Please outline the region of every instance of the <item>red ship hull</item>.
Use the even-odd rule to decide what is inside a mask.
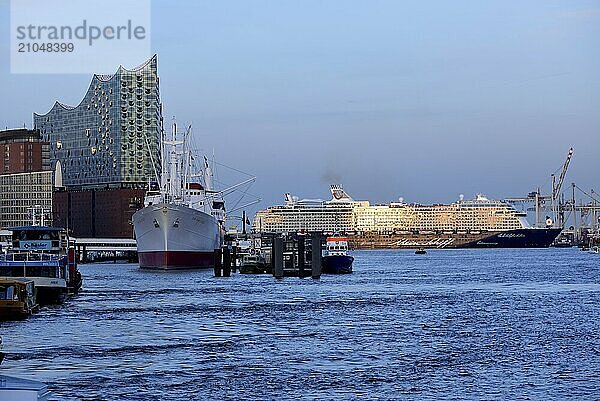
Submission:
[[[149,252],[140,252],[138,255],[140,267],[148,269],[160,269],[165,270],[180,269],[209,268],[214,265],[214,252],[196,251],[151,251]]]

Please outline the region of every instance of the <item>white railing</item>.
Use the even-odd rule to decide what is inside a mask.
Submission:
[[[42,261],[58,261],[66,255],[55,254],[41,253],[37,253],[32,252],[28,253],[18,253],[0,254],[0,261],[11,262],[19,262]]]

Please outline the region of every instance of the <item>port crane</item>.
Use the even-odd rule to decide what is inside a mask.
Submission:
[[[574,183],[570,184],[571,190],[570,199],[566,199],[562,191],[564,183],[573,154],[573,147],[571,147],[561,168],[557,169],[555,173],[551,175],[552,181],[552,189],[550,195],[542,195],[539,188],[535,191],[529,193],[526,198],[512,198],[505,200],[510,203],[533,203],[536,207],[529,207],[527,211],[535,211],[536,218],[535,223],[536,227],[550,226],[559,227],[565,229],[562,234],[564,242],[570,244],[578,244],[584,246],[589,246],[600,241],[600,197],[592,188],[589,192],[584,190]],[[553,221],[548,215],[545,223],[539,218],[542,211],[551,212],[554,217]],[[565,227],[570,219],[573,224],[569,227]],[[560,170],[558,178],[554,175]],[[577,203],[576,194],[580,196]]]
[[[569,167],[572,156],[574,151],[573,147],[570,147],[566,160],[563,165],[563,167],[557,182],[554,174],[552,174],[552,195],[551,199],[553,212],[554,212],[555,220],[559,227],[563,227],[565,222],[564,219],[564,212],[561,206],[561,191],[564,180]]]
[[[573,224],[567,231],[572,237],[575,242],[583,241],[583,243],[587,243],[586,238],[594,237],[600,240],[600,199],[597,193],[592,189],[588,192],[578,186],[574,183],[571,183],[572,193],[571,199],[565,202],[560,206],[563,213],[567,213],[566,222],[571,216]],[[576,192],[580,195],[579,203],[576,202]],[[581,197],[587,199],[585,204]]]
[[[542,195],[539,187],[536,191],[530,192],[526,198],[512,198],[506,199],[507,202],[514,203],[534,203],[534,209],[527,210],[535,210],[535,227],[544,226],[564,227],[564,212],[563,203],[561,200],[561,190],[574,152],[574,148],[570,147],[565,161],[560,169],[561,171],[557,181],[555,173],[551,174],[552,182],[552,189],[550,195]],[[549,218],[542,224],[540,217],[540,212],[549,210],[553,213],[554,219]],[[551,208],[546,207],[549,202]]]

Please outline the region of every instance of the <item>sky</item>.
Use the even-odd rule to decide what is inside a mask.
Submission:
[[[282,203],[285,191],[306,198],[329,198],[328,184],[339,182],[354,199],[385,203],[403,197],[405,201],[427,203],[453,202],[462,193],[468,199],[481,192],[494,199],[521,196],[548,182],[549,175],[561,167],[570,146],[576,148],[566,182],[600,191],[598,176],[600,142],[600,1],[354,1],[288,1],[180,1],[152,0],[151,50],[157,55],[165,122],[175,115],[180,122],[193,123],[196,142],[222,162],[258,177],[250,192],[262,198],[259,208]],[[31,125],[33,112],[46,113],[57,99],[66,104],[78,104],[88,87],[91,75],[43,75],[11,74],[9,59],[9,1],[0,0],[0,69],[0,128]]]

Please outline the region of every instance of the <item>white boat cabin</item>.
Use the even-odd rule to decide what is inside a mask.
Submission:
[[[346,255],[348,250],[348,237],[328,237],[326,243],[326,247],[327,255],[330,256],[342,255]]]

